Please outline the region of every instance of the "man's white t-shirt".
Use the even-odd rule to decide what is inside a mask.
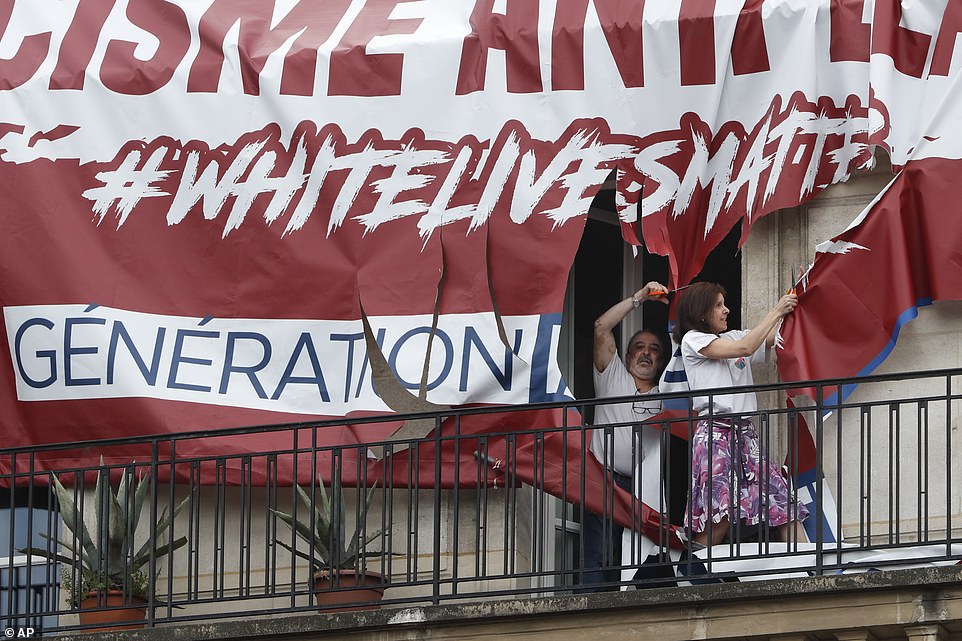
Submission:
[[[764,343],[751,356],[728,359],[709,359],[698,352],[717,339],[737,340],[748,334],[750,330],[732,330],[719,335],[690,330],[682,338],[681,351],[689,385],[692,390],[738,386],[749,386],[753,384],[751,364],[766,362],[768,350]],[[755,413],[757,406],[755,393],[736,393],[713,395],[713,413],[718,414],[734,414],[739,415]],[[708,414],[708,396],[702,396],[693,398],[693,409],[699,414]]]
[[[657,385],[644,394],[639,395],[635,403],[608,404],[595,407],[595,426],[592,432],[590,449],[594,456],[615,472],[634,477],[635,495],[651,508],[664,511],[666,504],[662,490],[663,484],[661,446],[661,430],[656,427],[643,427],[637,430],[639,437],[637,445],[632,447],[632,436],[635,432],[632,425],[653,417],[661,410],[661,401],[644,399],[645,394],[654,394],[659,391]],[[601,398],[638,394],[636,384],[622,360],[615,356],[602,373],[592,366],[596,397]],[[622,534],[622,563],[631,566],[648,557],[658,546],[651,538],[626,527]],[[622,580],[631,580],[637,568],[629,567],[622,571]],[[635,413],[633,405],[649,409],[644,413]],[[625,426],[605,429],[606,424],[616,424]]]
[[[635,431],[632,425],[655,416],[661,409],[661,401],[644,399],[640,394],[639,399],[634,403],[607,404],[597,406],[595,412],[595,427],[592,431],[590,448],[592,453],[610,469],[627,476],[632,476],[634,472],[633,466],[642,461],[648,461],[647,467],[657,467],[660,463],[660,430],[653,428],[640,428],[640,441],[634,449],[632,445],[632,436]],[[639,395],[635,381],[619,358],[613,357],[603,373],[592,367],[596,396],[600,398]],[[633,406],[650,410],[644,413],[635,412]],[[621,426],[605,430],[603,425],[617,424]],[[644,394],[654,394],[659,391],[656,386]],[[649,476],[646,468],[642,476]]]

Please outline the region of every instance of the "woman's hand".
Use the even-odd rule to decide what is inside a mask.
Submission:
[[[781,298],[773,309],[775,311],[779,318],[782,318],[794,310],[798,303],[798,299],[797,295],[793,293],[789,293],[781,297]]]

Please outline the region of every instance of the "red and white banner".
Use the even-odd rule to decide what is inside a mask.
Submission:
[[[962,171],[962,161],[957,159],[929,158],[910,161],[872,206],[846,231],[819,246],[814,264],[798,288],[799,306],[787,318],[781,330],[782,346],[778,355],[778,368],[783,381],[869,376],[891,352],[903,326],[918,316],[918,309],[939,300],[962,300],[962,206],[956,193]],[[820,392],[810,388],[792,390],[819,400],[828,408],[850,395],[855,385],[823,386]]]
[[[962,263],[958,249],[962,243],[962,209],[955,191],[962,171],[962,121],[957,117],[962,98],[955,45],[957,32],[962,29],[962,4],[951,2],[904,10],[897,31],[887,37],[901,43],[901,55],[894,58],[895,71],[886,75],[873,64],[873,90],[884,96],[891,128],[884,142],[898,171],[894,179],[843,232],[817,246],[815,260],[797,288],[800,303],[781,328],[778,368],[782,379],[790,381],[870,375],[891,352],[903,326],[918,316],[918,310],[938,300],[962,300]],[[829,406],[845,399],[856,388],[852,384],[837,386],[793,390],[792,394],[804,394]]]
[[[931,130],[959,70],[953,56],[962,10],[954,3],[851,0],[792,1],[400,0],[4,0],[0,2],[0,303],[3,307],[0,412],[7,446],[388,412],[372,384],[362,314],[399,383],[438,404],[527,403],[566,394],[555,358],[565,284],[593,195],[617,168],[617,201],[626,231],[642,229],[650,249],[670,255],[675,284],[689,281],[712,246],[740,220],[745,227],[773,209],[795,205],[871,161],[871,144],[884,144],[901,165],[924,139],[959,158],[954,124]],[[431,354],[424,390],[419,390],[430,337]]]

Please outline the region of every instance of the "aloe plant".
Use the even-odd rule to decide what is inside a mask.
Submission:
[[[52,486],[57,497],[63,525],[72,536],[57,540],[41,535],[62,547],[63,553],[54,549],[28,548],[20,551],[63,563],[63,577],[70,601],[76,607],[90,591],[121,590],[131,597],[148,599],[152,590],[144,569],[152,558],[157,559],[175,551],[187,543],[187,538],[183,536],[168,544],[167,531],[170,521],[186,505],[189,497],[180,502],[169,516],[167,506],[162,511],[151,536],[139,547],[135,547],[135,535],[145,502],[149,485],[147,476],[143,476],[134,484],[128,481],[130,474],[124,474],[115,492],[104,479],[108,475],[102,471],[97,478],[93,503],[96,517],[95,538],[89,532],[81,507],[79,493],[68,491],[56,476],[52,476]]]
[[[293,530],[298,539],[307,543],[309,551],[305,553],[279,540],[279,544],[298,556],[310,561],[315,572],[329,572],[336,569],[348,569],[357,567],[360,558],[380,556],[382,552],[367,552],[367,547],[383,536],[383,528],[364,537],[359,525],[347,544],[345,523],[346,511],[342,487],[339,480],[335,478],[329,495],[324,483],[319,481],[314,499],[299,485],[294,485],[299,496],[306,509],[306,519],[298,519],[294,515],[276,510],[271,510]],[[363,525],[376,488],[376,484],[368,490],[358,523]]]

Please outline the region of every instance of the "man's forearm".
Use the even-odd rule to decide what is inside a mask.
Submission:
[[[642,302],[649,300],[659,300],[667,304],[666,294],[668,287],[653,281],[648,283],[629,297],[617,302],[595,320],[595,334],[612,332],[615,326],[619,324],[629,313],[640,306]],[[656,296],[653,292],[660,292]]]

